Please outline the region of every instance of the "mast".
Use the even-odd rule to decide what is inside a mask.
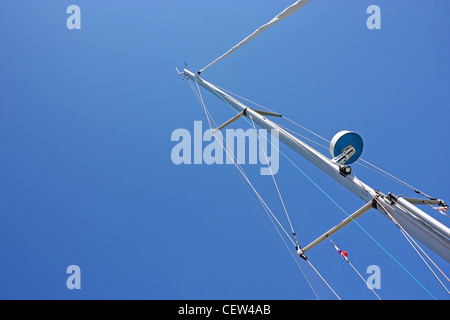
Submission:
[[[391,194],[385,195],[367,185],[358,179],[352,173],[342,172],[342,167],[330,160],[330,159],[296,137],[292,135],[264,116],[230,96],[212,84],[206,81],[199,76],[186,69],[181,74],[182,74],[227,103],[243,116],[251,117],[254,122],[264,129],[277,131],[279,140],[346,188],[366,203],[372,202],[374,208],[390,219],[389,215],[396,220],[399,225],[411,235],[447,261],[450,262],[450,229],[404,199],[396,197]],[[376,202],[372,200],[376,197]],[[321,241],[315,241],[316,244]]]

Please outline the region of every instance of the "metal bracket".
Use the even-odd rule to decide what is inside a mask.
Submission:
[[[352,145],[350,145],[346,147],[341,154],[331,159],[332,162],[337,164],[339,165],[343,165],[349,160],[351,156],[355,154],[356,150],[355,149]]]
[[[356,211],[337,225],[329,230],[325,233],[309,244],[302,249],[303,253],[309,250],[320,243],[327,238],[342,229],[349,224],[361,216],[372,208],[373,208],[373,201],[370,201],[362,207]]]

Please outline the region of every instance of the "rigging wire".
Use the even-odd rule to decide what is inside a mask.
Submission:
[[[240,178],[244,177],[247,183],[251,186],[262,206],[276,230],[283,242],[293,258],[302,274],[313,292],[317,299],[319,299],[317,294],[310,282],[303,271],[297,260],[288,247],[284,238],[281,234],[276,224],[274,223],[273,218],[275,219],[279,226],[282,228],[287,236],[287,233],[273,214],[270,209],[267,205],[262,199],[256,191],[245,174],[243,170],[237,162],[235,157],[230,155],[227,150],[218,139],[220,146],[227,152],[227,154],[232,160],[236,170],[240,173]],[[216,127],[217,127],[214,120],[205,105],[202,97],[201,92],[197,83],[198,94],[191,83],[190,84],[192,89],[203,109],[207,118],[211,131],[212,129],[210,118]],[[291,241],[290,237],[288,236]]]
[[[280,192],[279,188],[272,170],[271,165],[268,165],[269,169],[270,172],[275,186],[282,205],[292,233],[295,239],[296,245],[300,246],[299,245],[296,235],[296,232],[295,232],[293,227],[288,213],[284,202]],[[255,130],[260,147],[262,144],[260,138],[260,136],[253,121],[253,118],[250,116],[254,130]],[[269,164],[269,162],[265,151],[261,148],[267,164]]]
[[[298,260],[289,247],[284,238],[281,234],[277,227],[273,222],[270,216],[269,217],[276,230],[283,242],[286,248],[289,252],[292,258],[301,272],[306,281],[316,297],[317,300],[320,300],[316,292],[313,287],[308,278],[301,267]],[[341,299],[336,294],[334,294],[339,298],[337,299]]]
[[[412,237],[396,220],[388,211],[383,204],[379,201],[378,197],[373,197],[387,215],[399,229],[405,238],[418,255],[427,266],[446,291],[450,294],[450,293],[446,287],[425,260],[422,255],[418,252],[417,247],[421,251],[436,268],[449,282],[450,280],[446,275],[436,264],[425,252],[417,243]],[[370,191],[364,188],[363,184],[361,184],[366,191],[370,193]],[[361,181],[355,176],[355,177],[359,183]]]
[[[316,273],[327,286],[340,301],[341,299],[333,289],[327,282],[323,277],[312,264],[309,259],[306,259],[306,261],[310,266]]]
[[[405,238],[423,261],[447,292],[449,292],[445,286],[437,276],[428,264],[423,257],[417,250],[412,243],[413,242],[425,255],[442,274],[448,279],[446,275],[442,272],[434,262],[423,250],[414,240],[409,234],[397,221],[389,212],[381,202],[377,195],[372,194],[370,190],[367,190],[362,182],[355,176],[355,181],[359,182],[361,186],[364,190],[370,194],[377,203],[383,210],[391,220],[397,227]],[[416,280],[418,284],[422,286],[422,288],[426,290],[436,301],[436,298],[417,280],[405,269],[404,269],[412,278]],[[404,267],[397,262],[402,268]]]
[[[349,257],[344,257],[344,258],[346,261],[353,269],[357,274],[363,281],[367,286],[374,294],[379,300],[382,300],[379,296],[374,290],[374,288],[367,283],[367,282],[358,271],[351,262],[348,258]],[[336,249],[337,251],[337,247],[335,244],[331,239],[330,237],[327,237],[332,244]]]
[[[435,200],[436,199],[430,196],[411,185],[391,174],[362,158],[358,158],[357,164],[366,168],[397,183],[402,186],[411,190],[429,199]],[[314,135],[324,141],[330,144],[330,141],[311,130],[303,126],[291,119],[283,115],[283,118],[302,129]],[[218,88],[226,92],[242,99],[259,107],[271,112],[276,113],[272,110],[259,104],[228,90],[214,84]],[[328,147],[324,146],[319,143],[305,137],[297,133],[296,134],[307,140],[319,145],[324,148],[328,149]],[[360,163],[359,160],[374,168],[375,170],[369,168]],[[283,129],[286,129],[292,132],[296,132],[286,128],[284,126]]]
[[[269,167],[270,171],[276,188],[281,202],[283,206],[286,216],[290,226],[298,248],[300,248],[300,246],[294,230],[286,208],[275,178],[270,166]],[[339,296],[337,294],[333,289],[322,276],[312,264],[309,259],[305,258],[304,258],[309,264],[310,266],[317,274],[328,287],[335,295],[339,300],[341,300]],[[253,129],[254,127],[256,134],[257,132],[257,137],[260,144],[261,146],[261,140],[252,117],[253,116],[249,116],[250,120],[251,118]],[[268,160],[266,154],[263,149],[263,153],[265,157],[266,162],[268,163]]]
[[[284,232],[288,237],[293,244],[295,245],[295,243],[290,237],[288,233],[281,224],[270,209],[266,203],[262,198],[248,178],[241,166],[238,164],[236,159],[234,155],[232,157],[229,152],[229,147],[225,139],[226,149],[223,145],[220,141],[221,140],[217,140],[227,154],[236,166],[244,178],[250,186],[257,196],[259,200],[263,205],[268,210],[279,226]],[[207,117],[208,117],[208,115],[213,119],[206,106],[203,100],[200,89],[197,82],[198,95],[199,101]],[[213,130],[211,124],[211,123],[208,119],[208,121],[210,125],[210,129]],[[213,121],[215,126],[217,127],[216,123],[212,120]],[[194,92],[195,94],[195,89]]]
[[[358,222],[351,218],[351,216],[323,189],[314,181],[302,170],[288,157],[278,148],[270,142],[292,165],[301,173],[317,188],[334,204],[352,220],[365,234],[369,236],[372,240],[376,244],[395,262],[415,281],[432,297],[436,299],[428,289],[416,278],[396,259],[390,254],[388,250],[383,247],[379,242],[364,229]],[[215,95],[222,100],[235,112],[234,108],[221,96],[214,91]],[[243,119],[250,123],[247,119]]]
[[[298,136],[315,144],[319,146],[328,150],[329,148],[311,139],[307,138],[307,137],[300,134],[295,131],[292,130],[286,127],[279,124],[276,125],[291,133]]]
[[[447,280],[448,281],[449,279],[435,263],[423,250],[413,239],[404,229],[400,229],[400,230],[413,249],[415,250],[417,254],[422,260],[441,285],[446,291],[449,295],[450,293],[450,292],[441,280],[436,274],[430,266],[423,257],[418,251],[417,248],[421,250],[422,252],[430,261],[441,273]],[[415,246],[413,244],[414,242]]]
[[[289,238],[291,242],[295,245],[294,241],[292,240],[287,232],[275,216],[266,203],[262,198],[248,178],[241,166],[237,162],[235,156],[230,154],[228,146],[225,148],[220,139],[216,139],[219,143],[223,149],[233,162],[235,164],[236,168],[241,174],[242,176],[250,186],[255,193],[259,201],[260,201],[264,208],[266,208],[270,214],[275,220],[279,226]],[[198,100],[201,105],[210,125],[210,129],[212,130],[210,119],[215,123],[213,119],[205,105],[200,93],[199,97],[191,84],[191,87],[196,95]]]
[[[217,140],[226,153],[230,158],[236,166],[237,171],[238,170],[255,193],[258,199],[261,203],[267,209],[278,224],[294,245],[295,244],[281,224],[270,209],[262,198],[256,190],[253,185],[248,178],[242,168],[237,162],[234,156],[230,155],[228,146],[225,148],[222,143],[218,138]],[[199,96],[192,85],[189,80],[189,82],[196,96],[204,111],[211,129],[212,130],[210,119],[213,121],[213,119],[205,105],[202,96],[199,90]]]
[[[367,161],[361,158],[360,159],[360,160],[367,164],[371,166],[388,176],[394,179],[393,181],[395,181],[401,185],[415,192],[416,193],[428,198],[429,199],[435,200],[437,198],[434,198],[426,194],[414,187],[405,182],[389,173],[383,170]]]
[[[250,186],[257,196],[258,199],[266,212],[270,212],[269,218],[280,236],[285,244],[286,248],[289,250],[290,254],[294,257],[292,253],[278,229],[278,228],[273,221],[272,218],[278,223],[278,225],[285,233],[294,245],[295,244],[275,216],[251,183],[242,168],[238,165],[237,161],[228,154],[228,151],[219,140],[217,140],[223,149],[232,159],[235,166]],[[208,119],[208,123],[211,124],[209,117],[211,117],[211,121],[215,123],[204,103],[198,83],[197,82],[198,94],[194,88],[190,82],[190,84],[192,89],[202,107],[205,114]],[[316,273],[340,301],[340,298],[332,288],[312,264],[308,259],[305,259]],[[297,259],[294,260],[311,288],[317,298],[318,297],[315,291],[298,263]],[[293,233],[296,240],[295,231],[294,233]],[[212,131],[212,127],[210,124],[210,128]]]

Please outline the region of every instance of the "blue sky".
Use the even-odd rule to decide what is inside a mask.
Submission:
[[[194,120],[207,121],[187,82],[177,75],[174,67],[183,68],[185,60],[193,71],[200,69],[293,2],[268,0],[221,1],[0,1],[0,299],[316,299],[314,294],[262,209],[256,206],[232,165],[173,165],[171,133],[180,127],[193,131]],[[203,73],[205,79],[283,114],[330,140],[340,130],[352,130],[362,135],[365,145],[362,157],[430,195],[450,201],[448,181],[450,77],[449,51],[450,5],[447,1],[350,1],[312,0],[307,6]],[[376,292],[384,299],[449,299],[447,294],[390,220],[372,210],[357,221],[414,276],[414,280],[354,224],[332,237],[336,244],[348,252],[352,262],[365,277],[368,265],[380,266],[382,288]],[[276,178],[300,242],[304,245],[346,217],[282,156]],[[342,299],[372,299],[376,298],[327,242],[308,252],[308,257]],[[364,204],[356,197],[281,144],[281,149],[350,214]],[[284,226],[288,225],[271,178],[258,175],[260,165],[247,165],[243,167]],[[414,196],[410,191],[357,165],[353,172],[370,186],[381,191]],[[226,105],[204,92],[205,102],[218,123],[233,115]],[[320,299],[336,299],[302,260],[298,261]],[[381,30],[368,30],[366,8],[373,3],[381,7]],[[81,8],[81,30],[66,29],[67,7],[74,4]],[[77,264],[81,270],[81,290],[68,290],[66,267]],[[449,264],[427,249],[429,256],[449,275]],[[424,207],[428,213],[448,226],[448,218]],[[238,121],[229,128],[249,127],[245,121]]]

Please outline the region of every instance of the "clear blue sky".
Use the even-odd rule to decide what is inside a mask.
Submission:
[[[193,131],[194,120],[206,120],[189,86],[174,71],[186,62],[193,71],[200,69],[291,4],[294,0],[199,1],[0,1],[0,251],[0,299],[312,299],[316,298],[262,209],[255,206],[232,165],[173,165],[171,133],[179,127]],[[366,145],[362,157],[431,195],[450,202],[449,181],[450,29],[448,1],[356,1],[312,0],[308,5],[204,73],[204,78],[281,113],[329,139],[342,129],[360,133]],[[308,181],[282,156],[277,180],[301,244],[306,244],[346,217]],[[332,237],[363,275],[370,264],[381,268],[381,289],[377,291],[382,299],[433,299],[430,295],[354,224]],[[371,210],[357,221],[438,300],[449,297],[390,220]],[[308,252],[308,258],[343,299],[372,299],[376,298],[327,242]],[[281,149],[350,213],[364,205],[359,199],[282,145]],[[289,227],[270,177],[258,176],[259,165],[245,165],[245,170],[285,227]],[[384,192],[414,196],[411,192],[355,164],[354,172],[371,186]],[[204,92],[207,105],[218,123],[233,115],[226,105]],[[298,262],[321,299],[336,299],[302,260]],[[373,3],[381,6],[381,30],[366,29],[366,8]],[[66,289],[66,267],[77,264],[81,269],[81,290]],[[68,30],[66,8],[73,3],[81,7],[81,30]],[[427,253],[449,275],[449,264],[428,249]],[[432,216],[449,225],[448,218],[424,207]],[[245,120],[233,124],[230,128],[249,127]]]

